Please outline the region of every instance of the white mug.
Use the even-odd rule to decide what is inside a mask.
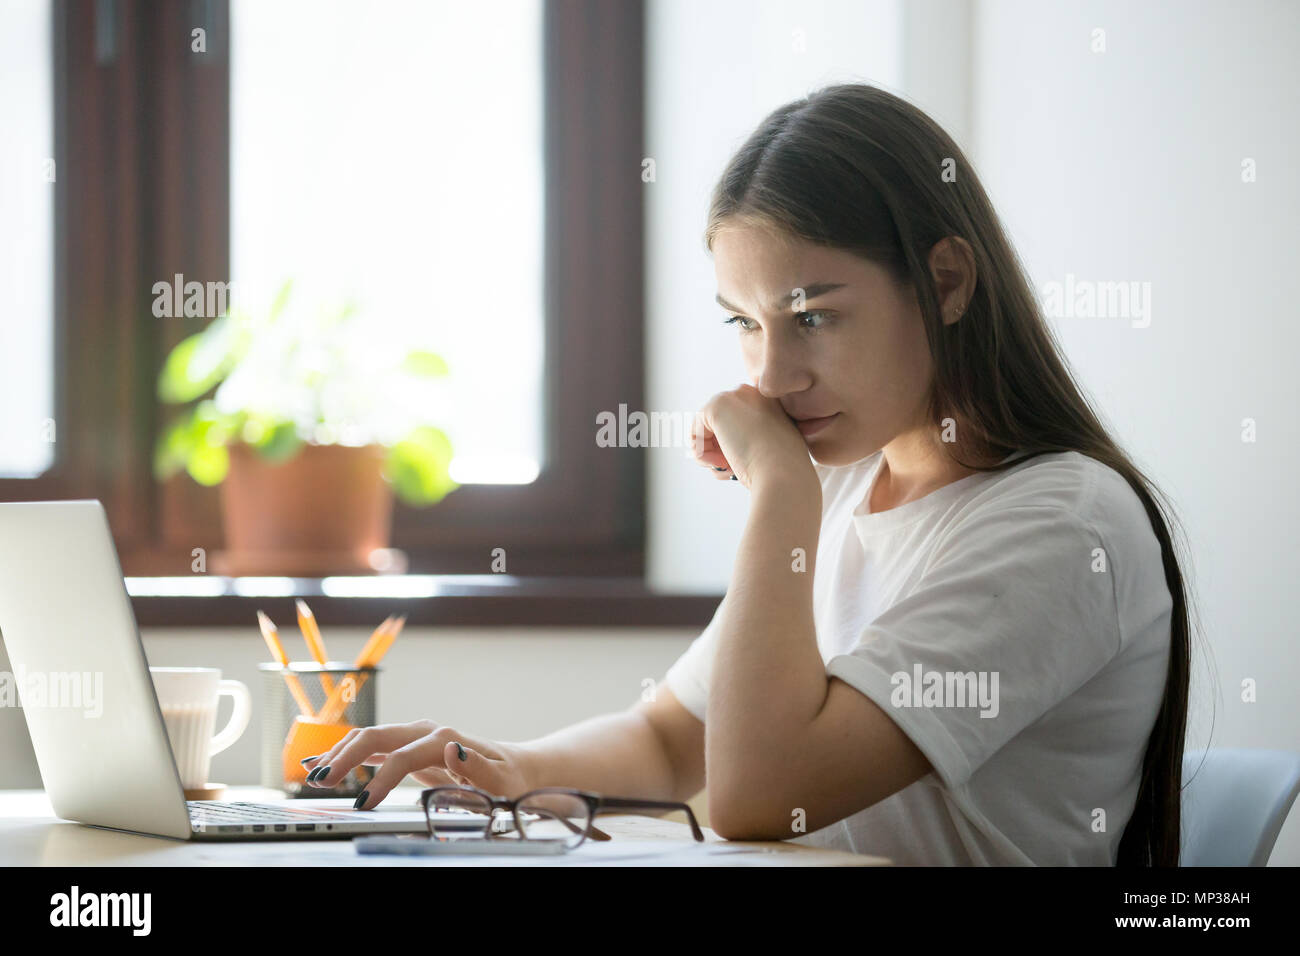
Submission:
[[[151,667],[150,672],[184,789],[201,789],[207,786],[211,757],[234,744],[248,725],[251,715],[251,695],[246,685],[236,680],[222,680],[220,669],[196,667]],[[213,735],[219,699],[223,694],[233,697],[232,716],[219,734]]]

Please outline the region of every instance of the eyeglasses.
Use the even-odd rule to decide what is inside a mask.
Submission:
[[[704,836],[688,804],[610,796],[574,789],[554,787],[535,789],[511,801],[471,787],[444,786],[422,790],[419,802],[425,814],[429,839],[445,840],[466,837],[463,822],[465,812],[486,815],[483,838],[563,841],[567,850],[576,847],[589,837],[595,840],[609,840],[609,836],[592,826],[598,813],[651,813],[679,810],[686,812],[695,841],[704,842]],[[497,816],[497,811],[509,811],[514,823],[513,834],[503,825],[509,821]]]

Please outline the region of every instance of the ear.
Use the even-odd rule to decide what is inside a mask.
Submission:
[[[942,319],[945,325],[954,323],[964,314],[972,298],[977,278],[975,259],[970,243],[960,237],[948,236],[936,243],[929,253],[928,262],[938,295]]]

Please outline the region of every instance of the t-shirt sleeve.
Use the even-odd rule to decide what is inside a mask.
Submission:
[[[1113,576],[1098,533],[1075,513],[1058,506],[1019,506],[978,512],[957,523],[935,550],[915,589],[868,625],[851,651],[828,660],[827,672],[863,693],[891,716],[930,761],[937,776],[950,788],[961,786],[996,751],[1096,675],[1119,651],[1120,637]]]
[[[725,595],[708,626],[678,658],[665,674],[664,682],[688,711],[701,721],[705,720],[710,678],[717,639],[717,630],[725,600]]]

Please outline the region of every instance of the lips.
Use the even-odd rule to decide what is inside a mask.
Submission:
[[[819,432],[829,425],[837,418],[839,413],[835,413],[827,416],[799,419],[794,419],[798,429],[806,438]]]

